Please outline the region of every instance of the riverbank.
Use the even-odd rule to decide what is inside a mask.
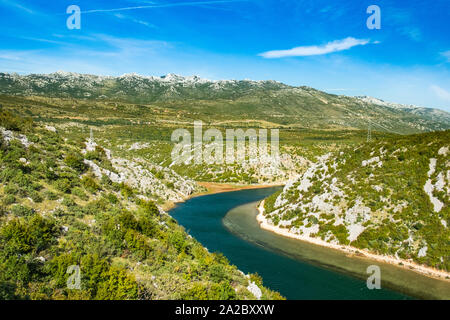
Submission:
[[[237,191],[251,189],[260,189],[272,187],[283,186],[279,184],[255,185],[246,185],[225,183],[207,182],[203,182],[197,181],[196,183],[200,186],[206,189],[206,191],[195,193],[187,197],[180,201],[174,202],[170,201],[166,202],[161,206],[164,211],[169,211],[175,207],[177,203],[181,203],[193,198],[206,195],[221,193]]]
[[[450,273],[430,267],[424,266],[408,260],[398,259],[394,257],[378,255],[365,250],[345,245],[340,245],[329,243],[318,238],[314,238],[293,233],[286,229],[275,226],[269,223],[264,214],[264,200],[262,200],[257,207],[258,213],[256,218],[261,229],[267,230],[282,236],[306,242],[316,245],[344,252],[351,257],[355,257],[364,258],[393,265],[399,268],[403,268],[426,276],[435,279],[448,283],[450,286]]]
[[[221,252],[233,265],[246,274],[252,274],[257,273],[262,277],[264,286],[280,293],[289,300],[314,300],[329,299],[333,300],[352,299],[362,300],[397,299],[409,299],[406,295],[383,286],[381,290],[368,290],[364,279],[352,275],[366,269],[366,266],[357,265],[354,273],[342,272],[338,269],[320,266],[314,261],[328,261],[334,265],[335,260],[329,258],[338,254],[338,259],[345,259],[346,263],[354,266],[353,260],[346,257],[343,253],[280,236],[268,231],[262,230],[256,220],[256,204],[282,188],[275,187],[220,193],[196,197],[179,204],[168,213],[198,241],[211,252]],[[383,267],[383,278],[389,276]],[[302,259],[305,253],[311,252],[306,259]],[[244,211],[238,209],[243,207],[248,209]]]

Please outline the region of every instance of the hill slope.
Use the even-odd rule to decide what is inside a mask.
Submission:
[[[20,76],[16,74],[0,73],[0,93],[8,95],[35,96],[43,96],[64,99],[81,99],[107,102],[110,101],[134,104],[152,105],[167,108],[182,113],[184,119],[201,119],[207,122],[251,119],[270,122],[274,124],[308,128],[327,128],[331,129],[354,128],[365,129],[370,121],[376,130],[406,133],[450,129],[450,117],[448,113],[436,109],[396,108],[388,104],[370,100],[329,94],[307,87],[293,87],[273,81],[226,80],[220,81],[210,81],[195,77],[183,77],[171,74],[163,77],[147,77],[131,74],[115,77],[84,75],[73,73],[57,72],[46,75],[34,75]]]
[[[277,226],[291,233],[324,240],[332,244],[349,245],[376,253],[413,261],[446,271],[450,271],[450,172],[449,151],[450,131],[429,133],[379,141],[345,148],[339,151],[321,156],[306,172],[291,180],[280,193],[272,196],[265,201],[265,217],[271,225]]]
[[[278,294],[263,287],[258,275],[245,276],[221,254],[211,253],[182,229],[168,214],[154,203],[159,200],[179,200],[196,191],[196,186],[192,181],[182,178],[172,171],[143,160],[119,158],[91,140],[65,138],[51,126],[38,126],[29,119],[19,118],[0,108],[0,299],[255,299],[254,291],[264,299],[282,298]],[[81,281],[79,289],[70,289],[67,284],[70,274],[65,272],[73,265],[80,267]]]

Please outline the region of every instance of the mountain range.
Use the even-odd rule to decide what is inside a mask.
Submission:
[[[267,122],[271,125],[300,128],[340,129],[344,128],[359,129],[367,129],[369,122],[374,130],[401,134],[450,129],[450,113],[441,110],[393,103],[370,97],[353,97],[331,94],[304,86],[296,87],[273,81],[231,80],[206,80],[196,76],[186,77],[170,74],[161,77],[145,76],[134,74],[126,74],[119,77],[90,75],[58,71],[50,74],[36,74],[24,75],[0,73],[0,94],[11,96],[42,96],[61,99],[76,99],[102,101],[106,103],[111,101],[134,104],[154,105],[182,112],[185,119],[199,119],[210,123],[215,121],[256,120]]]

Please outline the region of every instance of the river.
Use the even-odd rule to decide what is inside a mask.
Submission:
[[[279,190],[279,187],[259,189],[252,189],[208,195],[193,198],[179,204],[170,211],[171,215],[194,237],[212,252],[221,252],[235,265],[245,273],[257,273],[262,276],[265,286],[279,292],[288,299],[410,299],[407,295],[399,292],[407,292],[411,288],[396,287],[389,282],[389,286],[399,289],[395,291],[384,287],[384,284],[405,275],[409,271],[393,266],[381,264],[382,276],[382,289],[368,290],[365,279],[367,266],[381,263],[374,263],[366,259],[349,257],[338,251],[283,237],[268,231],[260,229],[256,221],[256,202]],[[424,278],[424,285],[428,285],[427,277],[419,276],[410,271],[407,277]],[[419,291],[415,297],[421,297]],[[388,280],[383,282],[383,277]]]

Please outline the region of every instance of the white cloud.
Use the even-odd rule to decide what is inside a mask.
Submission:
[[[213,1],[200,1],[180,2],[176,3],[156,4],[147,5],[141,6],[127,7],[108,9],[97,9],[82,11],[82,13],[88,13],[109,12],[113,12],[133,10],[143,9],[160,8],[172,7],[185,6],[196,6],[207,5],[224,4],[228,3],[248,1],[249,0],[217,0]]]
[[[447,50],[449,51],[441,52],[441,55],[446,58],[447,62],[450,62],[450,50]]]
[[[359,45],[366,45],[370,43],[370,41],[366,39],[356,39],[352,37],[350,37],[340,40],[336,40],[320,46],[303,46],[294,48],[287,50],[277,50],[269,51],[259,54],[261,56],[265,58],[277,58],[299,56],[305,56],[322,55],[330,53],[335,52],[346,50]]]
[[[400,27],[402,28],[398,28],[398,32],[401,34],[406,36],[412,40],[416,41],[418,42],[422,40],[422,33],[420,29],[416,27]]]
[[[135,23],[137,23],[145,26],[151,28],[157,28],[155,25],[151,24],[146,21],[141,20],[130,17],[126,15],[124,15],[120,13],[115,13],[114,16],[120,19],[125,20],[129,20]]]
[[[34,14],[35,12],[32,10],[20,4],[13,1],[6,0],[2,0],[1,3],[5,4],[5,5],[13,7],[24,11],[30,14]]]
[[[436,85],[431,85],[430,88],[439,98],[443,100],[448,101],[450,102],[450,92]]]

